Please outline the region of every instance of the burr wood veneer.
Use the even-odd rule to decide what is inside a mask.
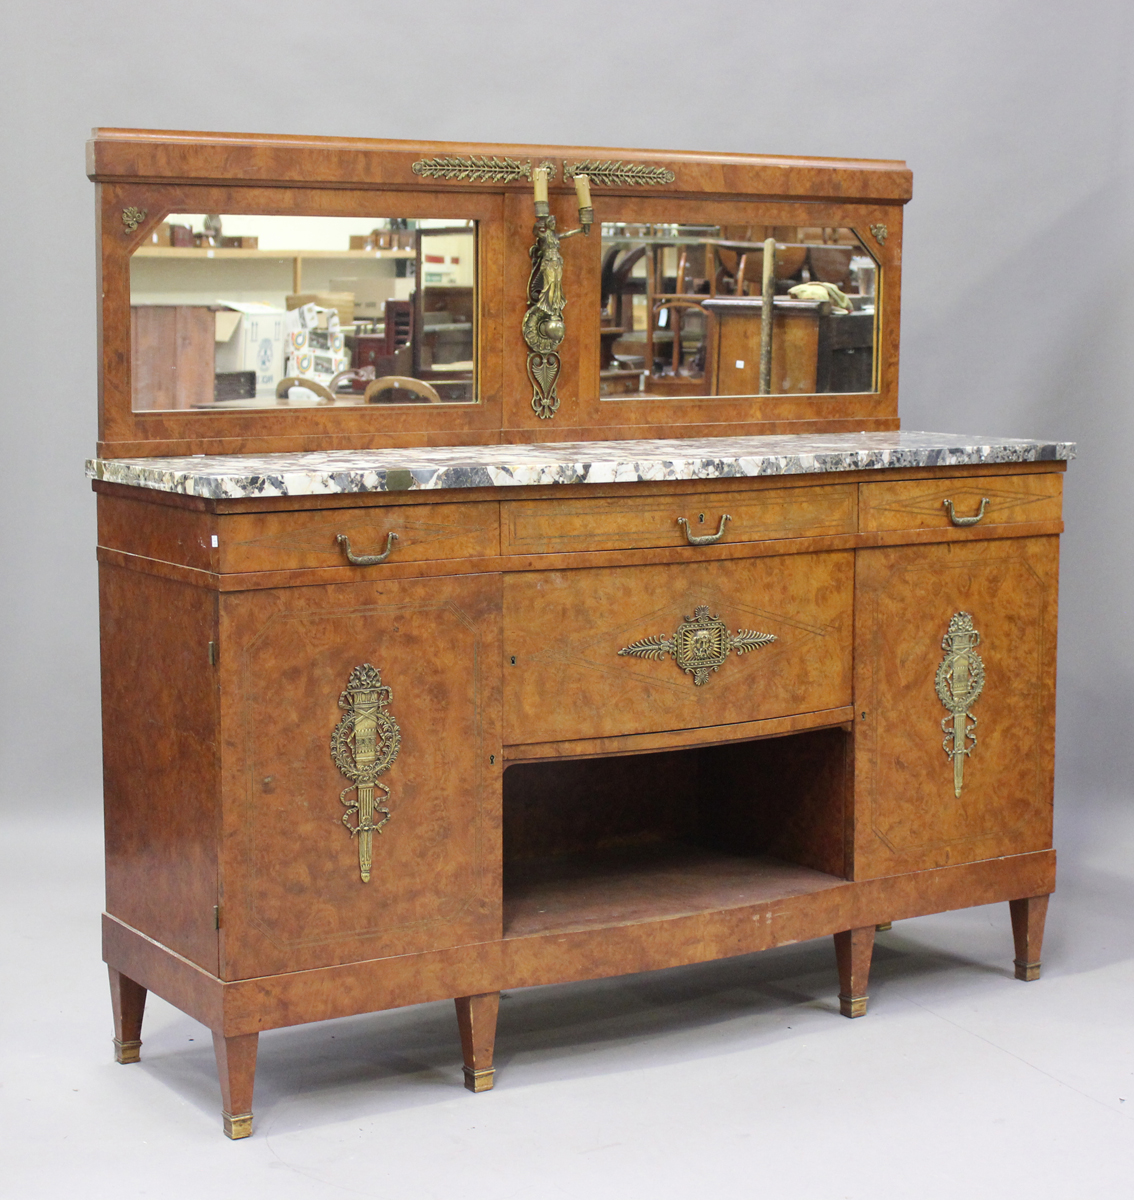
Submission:
[[[759,478],[693,492],[676,484],[533,488],[501,501],[480,488],[426,506],[399,496],[352,497],[348,507],[297,507],[287,499],[206,501],[99,483],[108,877],[105,933],[120,1062],[137,1059],[145,989],[152,989],[214,1030],[229,1136],[248,1134],[256,1034],[273,1027],[455,996],[468,1087],[489,1088],[499,990],[696,962],[821,935],[836,935],[842,1012],[863,1015],[874,925],[898,918],[996,900],[1012,901],[1020,977],[1038,977],[1043,905],[1054,884],[1051,817],[1057,544],[1061,463],[979,469],[842,473],[819,485]],[[360,881],[358,840],[341,823],[344,782],[327,745],[351,671],[364,662],[378,666],[402,740],[388,773],[390,821],[373,834],[373,878]],[[971,712],[980,722],[959,798],[941,737],[947,714],[933,686],[951,617],[969,611],[980,633],[985,687]],[[671,636],[703,605],[733,639],[746,629],[775,639],[727,657],[699,686],[668,652],[647,658],[618,652],[642,639]],[[334,537],[342,530],[367,549],[397,530],[401,553],[374,567],[347,566]],[[739,540],[691,547],[675,516],[713,523],[727,504]],[[975,492],[995,494],[987,525],[955,527],[943,513],[939,492],[966,506]]]
[[[696,963],[830,935],[842,1014],[863,1016],[875,926],[925,913],[1009,901],[1018,979],[1038,978],[1045,909],[1055,878],[1052,824],[1057,557],[1064,447],[896,434],[902,209],[912,186],[905,164],[553,147],[480,146],[103,130],[90,142],[88,171],[97,184],[102,352],[100,394],[98,492],[107,874],[104,934],[119,1063],[139,1061],[146,994],[153,991],[213,1031],[225,1133],[250,1135],[258,1034],[272,1028],[452,998],[468,1089],[490,1089],[500,990]],[[219,411],[131,404],[145,380],[131,378],[130,256],[170,213],[469,219],[477,224],[476,402]],[[559,283],[569,299],[555,417],[539,417],[523,326],[532,291],[532,166],[555,164],[548,202],[562,232],[577,220],[567,166],[591,160],[594,220],[648,226],[660,246],[670,226],[794,242],[790,230],[849,231],[873,263],[874,338],[870,393],[692,397],[688,379],[669,378],[673,394],[600,394],[601,312],[600,236],[567,242]],[[710,341],[748,378],[750,352]],[[475,175],[474,161],[503,163],[501,179]],[[375,454],[354,467],[326,450]]]

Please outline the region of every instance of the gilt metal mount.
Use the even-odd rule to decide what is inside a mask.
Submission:
[[[557,232],[555,216],[550,215],[547,186],[554,169],[545,164],[533,170],[535,222],[533,231],[535,240],[529,251],[532,263],[528,286],[528,307],[522,323],[523,336],[528,347],[527,372],[533,388],[532,407],[539,419],[553,418],[560,404],[556,386],[562,363],[558,351],[565,335],[563,312],[566,302],[563,286],[563,260],[560,248],[561,241],[579,234],[589,234],[594,218],[590,194],[590,179],[580,172],[574,176],[579,208],[580,226],[562,233]]]
[[[122,210],[121,215],[125,232],[130,233],[134,232],[145,219],[147,215],[147,210],[141,209],[135,206],[129,206]]]
[[[953,764],[955,796],[961,797],[965,759],[970,756],[977,743],[975,732],[977,721],[969,711],[982,692],[985,679],[984,665],[975,648],[981,641],[980,633],[974,628],[971,614],[957,611],[952,617],[947,631],[942,640],[942,647],[946,653],[936,672],[935,684],[938,698],[951,715],[942,721],[944,751]]]
[[[400,728],[386,706],[392,702],[392,689],[382,684],[379,670],[368,663],[353,668],[345,691],[340,695],[339,706],[346,711],[332,733],[330,744],[331,755],[340,772],[352,782],[340,793],[340,801],[347,809],[341,820],[352,836],[358,838],[359,868],[362,882],[369,882],[372,864],[372,834],[380,831],[392,816],[388,803],[391,790],[378,780],[396,760],[401,742]]]
[[[414,175],[431,178],[454,179],[483,183],[515,182],[532,179],[532,164],[530,160],[519,161],[508,157],[476,155],[468,157],[443,156],[415,161],[412,165]],[[553,173],[555,167],[547,164]]]
[[[564,162],[564,179],[572,179],[579,175],[586,175],[592,183],[601,186],[663,186],[675,181],[675,173],[668,168],[637,163],[625,163],[621,161],[586,160],[579,162]]]
[[[880,245],[884,245],[888,236],[888,225],[881,223],[869,225],[870,231],[876,240]]]
[[[687,616],[674,634],[653,636],[636,641],[618,651],[619,656],[630,656],[654,660],[672,657],[682,671],[693,676],[694,686],[701,686],[707,682],[711,673],[717,671],[732,650],[739,656],[777,641],[776,635],[742,629],[732,636],[720,616],[710,616],[708,605],[697,605],[692,618]]]

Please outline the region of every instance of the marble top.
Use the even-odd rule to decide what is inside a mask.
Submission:
[[[88,460],[87,476],[105,481],[206,498],[249,498],[491,487],[593,484],[830,473],[842,471],[1068,460],[1075,456],[1075,443],[982,437],[938,433],[898,432],[819,434],[476,446]]]

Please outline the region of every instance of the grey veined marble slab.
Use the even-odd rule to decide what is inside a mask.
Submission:
[[[488,487],[597,484],[620,482],[733,478],[880,469],[1066,460],[1074,457],[1075,443],[980,437],[922,432],[875,433],[680,439],[311,452],[286,454],[163,457],[87,461],[87,476],[105,481],[206,498],[244,498]]]

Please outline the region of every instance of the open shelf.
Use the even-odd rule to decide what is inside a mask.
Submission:
[[[835,876],[764,855],[732,855],[681,843],[666,843],[631,851],[616,851],[517,864],[505,871],[504,938],[628,924],[728,909],[810,894],[841,885],[843,881]]]
[[[517,763],[505,770],[503,800],[503,927],[505,938],[617,926],[743,907],[819,892],[842,884],[846,877],[849,735],[838,727],[752,741],[626,756]]]

